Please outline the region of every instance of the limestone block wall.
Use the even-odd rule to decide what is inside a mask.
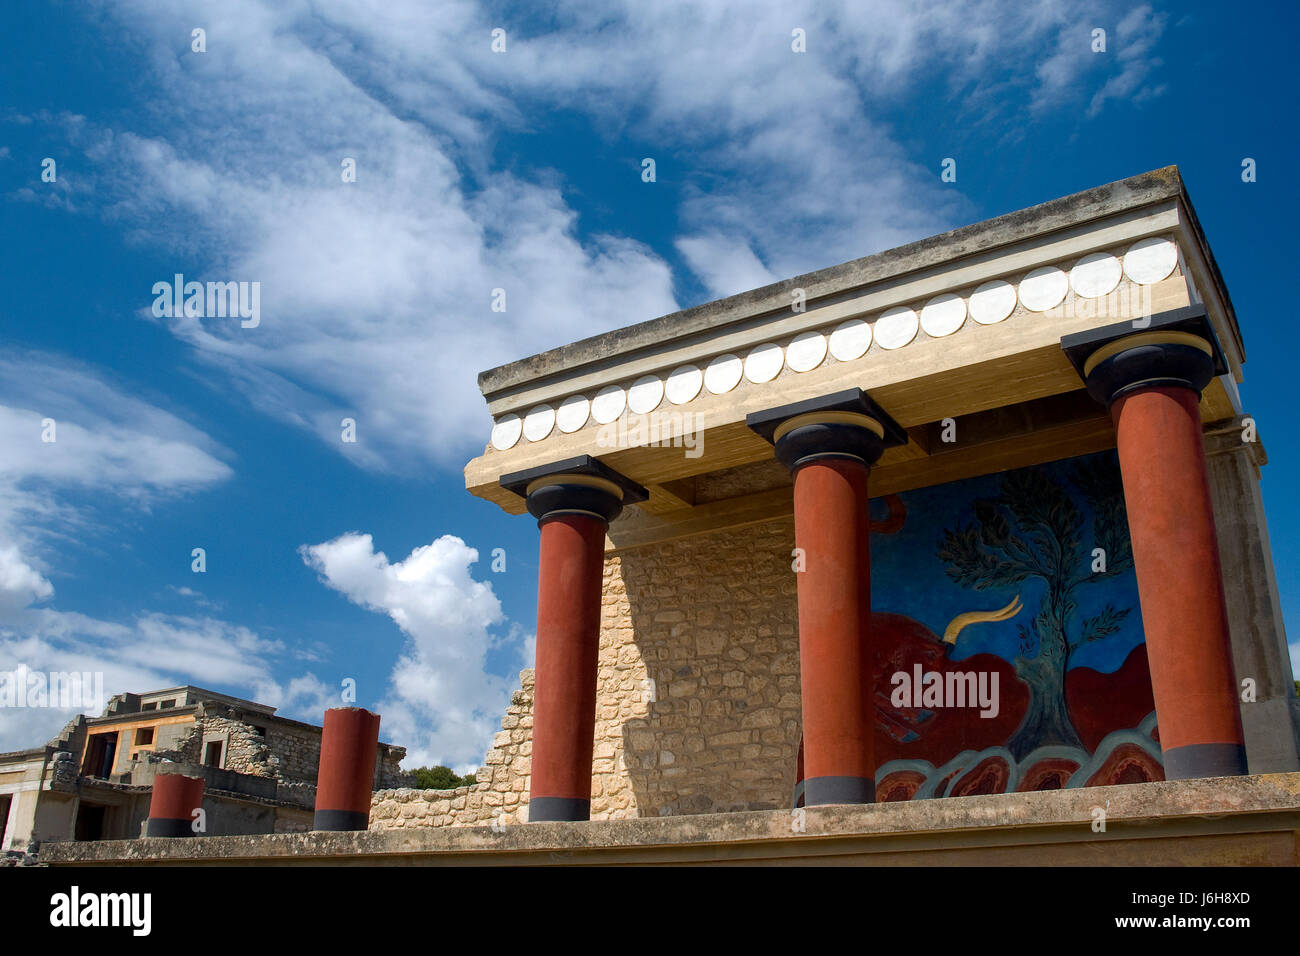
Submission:
[[[319,765],[320,751],[320,731],[313,728],[314,732],[278,724],[269,724],[264,744],[277,760],[279,777],[284,780],[315,783]]]
[[[496,823],[503,825],[525,822],[530,769],[533,689],[533,669],[521,671],[520,689],[516,691],[502,721],[502,727],[476,776],[476,785],[448,790],[420,790],[405,788],[378,790],[372,797],[369,830],[382,830],[432,826],[472,826]]]
[[[271,754],[265,737],[257,733],[251,725],[239,720],[226,717],[205,715],[201,722],[201,735],[224,735],[226,739],[224,758],[225,769],[244,774],[274,778],[275,772],[268,762]]]
[[[281,798],[311,804],[314,799],[319,762],[321,729],[313,726],[301,726],[272,719],[256,725],[235,711],[205,708],[173,748],[156,750],[151,759],[198,764],[202,761],[203,739],[224,738],[224,769],[238,773],[277,779]],[[404,748],[380,743],[376,765],[376,789],[389,789],[408,785],[414,777],[399,766],[406,753]],[[265,726],[265,735],[257,731],[257,726]]]
[[[593,758],[592,816],[593,820],[789,807],[792,799],[800,725],[796,577],[792,570],[793,519],[785,518],[754,526],[621,551],[606,560],[598,673],[597,717]],[[532,671],[526,671],[474,787],[450,791],[391,790],[374,794],[370,829],[524,822],[526,815],[531,749]]]
[[[612,751],[598,776],[602,794],[593,793],[593,817],[651,816],[780,808],[790,806],[801,727],[796,582],[792,569],[793,519],[785,519],[624,551],[607,562],[596,754]]]

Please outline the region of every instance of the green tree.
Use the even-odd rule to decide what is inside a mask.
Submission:
[[[938,546],[938,557],[947,563],[946,573],[958,584],[978,590],[1011,588],[1035,578],[1044,582],[1047,589],[1030,626],[1019,624],[1020,652],[1013,662],[1018,676],[1030,687],[1031,697],[1025,719],[1006,747],[1020,760],[1036,747],[1055,744],[1083,748],[1070,718],[1064,697],[1064,681],[1072,654],[1078,648],[1116,633],[1131,610],[1108,605],[1098,614],[1075,624],[1077,589],[1123,572],[1133,565],[1120,475],[1112,459],[1103,456],[1076,465],[1070,477],[1092,512],[1093,547],[1082,546],[1086,520],[1066,487],[1038,467],[1009,472],[1002,480],[1000,497],[975,502],[976,524],[945,532]],[[1094,547],[1104,551],[1104,570],[1093,571]]]
[[[412,771],[415,776],[417,789],[446,790],[476,784],[476,779],[473,773],[460,778],[451,768],[441,765],[431,767],[420,767]]]

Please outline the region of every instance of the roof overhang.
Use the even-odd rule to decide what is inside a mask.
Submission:
[[[909,433],[907,444],[887,450],[873,474],[873,492],[885,493],[1075,454],[1114,444],[1104,410],[1079,400],[1083,386],[1060,345],[1062,337],[1188,306],[1202,306],[1222,348],[1228,369],[1203,394],[1202,418],[1212,422],[1236,415],[1244,350],[1231,304],[1176,167],[1168,167],[769,286],[555,349],[481,374],[478,382],[497,425],[486,451],[465,468],[467,489],[513,513],[524,512],[524,501],[500,485],[501,476],[588,454],[651,492],[639,509],[652,523],[671,513],[699,510],[688,486],[694,477],[772,459],[771,446],[744,424],[750,414],[859,387]],[[1024,279],[1039,270],[1056,268],[1071,280],[1081,260],[1097,263],[1099,274],[1125,264],[1135,245],[1174,257],[1169,272],[1123,268],[1115,288],[1099,296],[1072,280],[1058,305],[1034,312]],[[968,317],[951,333],[941,319],[926,324],[926,304],[960,297],[969,313],[975,289],[999,281],[1016,290],[1009,316],[992,322]],[[870,348],[859,357],[837,359],[834,347],[817,362],[817,339],[856,319],[871,327]],[[723,355],[745,360],[758,350],[753,375],[726,374],[694,393],[673,371],[687,367],[706,370]],[[882,314],[903,307],[923,317],[914,336],[882,342]],[[631,397],[641,408],[611,422],[597,421],[590,403],[604,391],[612,410]],[[635,515],[625,521],[624,541],[637,542],[645,524]],[[956,443],[937,440],[939,424],[958,422]],[[797,361],[788,348],[796,338],[810,344]]]

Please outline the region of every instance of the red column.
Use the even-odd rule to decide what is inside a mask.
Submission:
[[[774,444],[775,455],[792,473],[795,537],[802,564],[796,562],[803,729],[801,766],[804,806],[875,802],[874,706],[872,702],[873,648],[871,629],[868,474],[886,449],[907,443],[907,433],[871,398],[856,388],[747,415],[747,426]]]
[[[1115,400],[1110,409],[1116,426],[1124,490],[1166,776],[1171,779],[1246,773],[1244,747],[1218,549],[1196,390],[1175,386],[1134,390]]]
[[[381,717],[362,708],[331,708],[325,712],[322,733],[313,829],[333,831],[364,830],[368,825]]]
[[[794,473],[795,537],[806,564],[797,576],[806,805],[871,802],[875,799],[871,678],[868,467],[863,461],[846,458],[823,458],[804,463]]]
[[[194,811],[202,807],[204,788],[204,778],[173,773],[155,775],[152,791],[149,814],[145,829],[145,837],[191,837],[195,835],[193,828],[195,819]]]
[[[590,514],[562,513],[541,519],[536,661],[529,821],[589,819],[605,530],[604,519]]]

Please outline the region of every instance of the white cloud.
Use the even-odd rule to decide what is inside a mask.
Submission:
[[[389,694],[378,704],[387,737],[408,748],[407,766],[444,763],[462,772],[477,769],[509,699],[513,683],[486,672],[487,651],[497,642],[490,629],[504,623],[501,607],[489,583],[474,580],[469,570],[479,555],[458,538],[447,535],[414,550],[401,562],[391,563],[384,553],[375,551],[370,534],[349,533],[328,542],[301,548],[304,561],[320,575],[322,581],[362,607],[387,614],[409,639],[392,672]]]
[[[1108,79],[1101,89],[1096,92],[1090,102],[1087,114],[1091,117],[1098,115],[1108,100],[1125,100],[1140,102],[1161,94],[1165,89],[1163,85],[1152,87],[1147,84],[1149,76],[1162,65],[1162,60],[1153,55],[1153,49],[1162,35],[1167,19],[1165,15],[1157,15],[1147,3],[1133,8],[1116,26],[1115,36],[1118,41],[1116,55],[1121,67],[1120,72]]]
[[[34,672],[101,673],[104,696],[191,684],[238,695],[279,707],[285,714],[320,724],[328,698],[320,681],[308,672],[283,685],[273,677],[274,666],[293,666],[295,653],[278,641],[264,639],[247,628],[218,619],[143,613],[128,624],[99,620],[76,613],[34,608],[23,611],[0,628],[0,670],[11,672],[23,666]],[[107,700],[79,708],[0,708],[0,752],[43,745],[78,711],[98,715]]]
[[[32,604],[53,597],[54,589],[47,576],[51,542],[103,533],[96,520],[97,506],[71,503],[73,494],[93,490],[99,503],[115,498],[124,506],[147,509],[160,499],[204,488],[233,474],[222,458],[229,454],[202,432],[167,411],[134,396],[93,369],[42,353],[14,353],[0,358],[0,446],[6,450],[0,461],[0,552],[0,623]]]
[[[859,256],[951,227],[974,210],[937,176],[940,156],[914,155],[887,120],[898,109],[1010,114],[1039,87],[1063,97],[1094,63],[1060,55],[1038,70],[1033,51],[1074,41],[1100,12],[1078,0],[837,3],[788,2],[700,5],[683,1],[557,4],[542,29],[469,1],[429,6],[400,0],[342,4],[235,0],[206,10],[207,54],[188,51],[192,14],[160,0],[121,0],[104,10],[141,44],[164,132],[108,129],[94,118],[64,117],[66,132],[100,167],[94,190],[128,234],[144,240],[161,215],[186,227],[166,232],[170,247],[205,262],[203,279],[261,281],[263,325],[250,331],[224,320],[179,320],[171,327],[261,410],[310,430],[364,467],[383,469],[458,464],[485,442],[488,422],[473,379],[479,369],[676,309],[670,267],[634,236],[585,235],[552,171],[517,172],[497,152],[497,134],[538,130],[556,108],[584,113],[605,139],[626,145],[627,175],[635,181],[644,154],[657,156],[660,183],[645,185],[646,202],[661,203],[670,182],[682,188],[676,248],[712,293],[722,294]],[[508,28],[508,52],[492,54],[489,30],[500,21]],[[1131,88],[1132,58],[1102,102]],[[791,53],[789,36],[796,25],[807,32],[808,53]],[[340,419],[356,417],[358,442],[339,442]],[[341,182],[342,158],[357,159],[357,183]],[[507,290],[507,313],[489,311],[495,288]]]
[[[308,719],[321,719],[311,675],[302,675],[283,689],[272,674],[273,662],[290,667],[296,654],[278,641],[265,640],[247,628],[211,617],[140,612],[127,622],[110,621],[42,605],[56,596],[50,579],[60,545],[69,540],[102,538],[125,511],[150,508],[175,496],[204,489],[231,476],[227,452],[194,426],[129,392],[94,369],[44,354],[12,352],[0,360],[0,481],[0,671],[25,666],[34,672],[100,672],[106,695],[190,683],[241,693],[271,704],[298,708],[310,705]],[[0,710],[0,751],[44,744],[76,711],[45,707]],[[195,592],[178,588],[205,603]]]
[[[0,620],[6,619],[16,612],[35,602],[49,598],[53,593],[53,587],[47,579],[27,563],[14,544],[0,546]]]

